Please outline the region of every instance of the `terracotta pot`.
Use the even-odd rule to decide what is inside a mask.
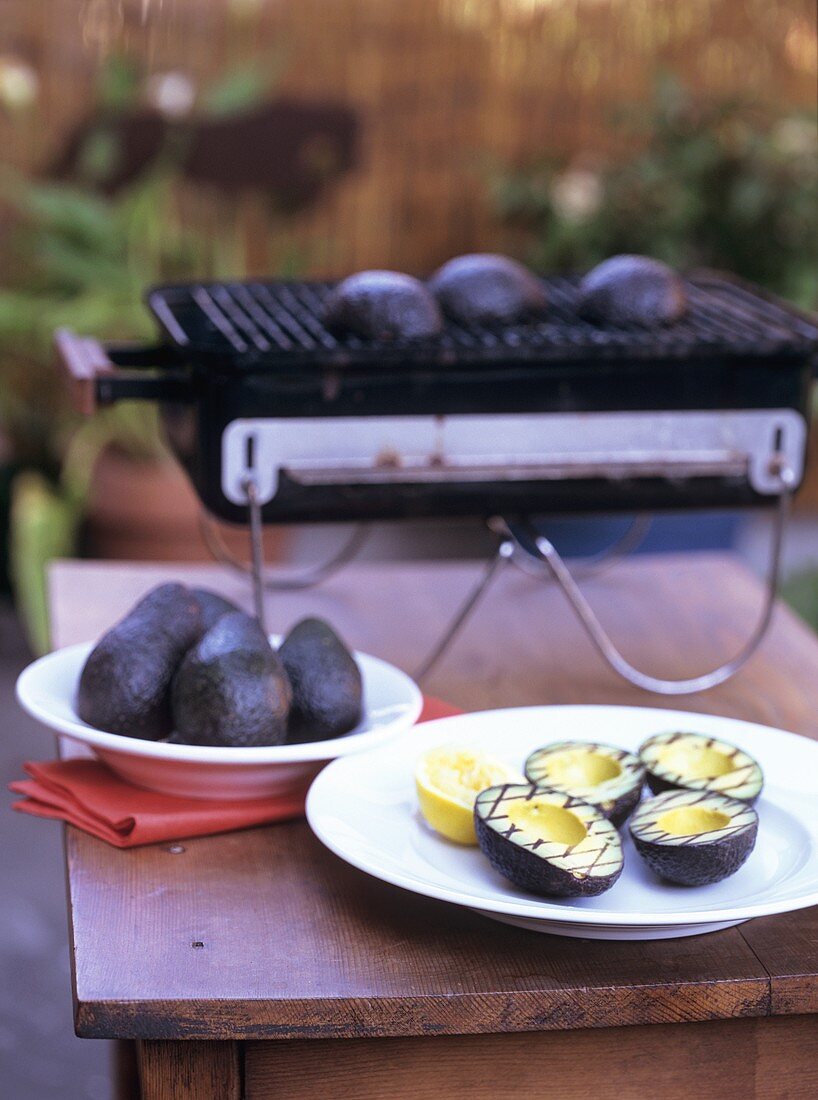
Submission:
[[[137,459],[113,446],[103,451],[95,466],[89,496],[85,529],[84,550],[88,557],[122,560],[158,561],[212,561],[213,557],[202,537],[200,526],[200,503],[181,466],[171,459],[156,461]],[[244,560],[250,559],[247,530],[219,523],[218,532],[233,554]],[[282,529],[273,528],[265,530],[265,561],[281,560],[288,534]]]

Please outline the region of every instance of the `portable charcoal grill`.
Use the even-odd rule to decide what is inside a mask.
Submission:
[[[577,280],[546,278],[549,307],[544,319],[493,329],[447,323],[441,337],[428,340],[377,342],[330,333],[321,322],[330,283],[262,282],[174,285],[152,289],[146,299],[163,332],[156,346],[110,345],[65,331],[57,333],[57,347],[83,411],[131,398],[159,401],[170,444],[185,466],[208,514],[230,522],[250,522],[254,535],[257,608],[261,611],[260,525],[266,523],[379,520],[411,517],[504,516],[498,556],[464,610],[475,604],[499,561],[512,557],[511,547],[543,562],[566,593],[603,654],[616,666],[613,648],[553,549],[527,522],[530,517],[550,513],[726,507],[780,502],[762,634],[772,609],[786,502],[803,477],[811,380],[818,353],[818,321],[732,278],[705,272],[687,279],[689,310],[683,321],[664,329],[602,328],[581,320],[576,311]],[[676,682],[643,677],[643,686],[678,693],[703,680]],[[618,671],[632,679],[643,675],[623,665]],[[723,679],[733,671],[733,662],[714,674]]]

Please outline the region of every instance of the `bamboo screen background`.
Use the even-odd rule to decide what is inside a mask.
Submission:
[[[625,156],[628,151],[609,117],[615,104],[648,101],[658,65],[677,73],[699,93],[717,98],[735,93],[789,108],[815,106],[816,0],[493,0],[3,0],[0,12],[0,54],[24,58],[39,75],[38,125],[0,115],[0,137],[6,162],[28,170],[45,162],[67,131],[88,110],[95,71],[104,55],[124,51],[137,54],[152,71],[184,70],[197,83],[247,58],[282,67],[275,92],[310,100],[339,100],[355,108],[362,125],[361,165],[311,209],[288,221],[270,215],[266,202],[250,192],[237,202],[193,192],[181,196],[184,215],[206,231],[210,225],[234,234],[242,264],[251,272],[276,271],[285,256],[298,255],[303,270],[335,274],[370,266],[391,266],[422,273],[456,252],[510,244],[486,197],[487,165],[511,166],[544,154]]]

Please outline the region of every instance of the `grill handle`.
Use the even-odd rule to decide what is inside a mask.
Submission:
[[[81,415],[90,416],[99,408],[123,400],[142,400],[179,403],[190,401],[190,388],[187,376],[183,371],[158,371],[178,363],[172,351],[164,346],[120,345],[104,346],[97,338],[81,336],[65,327],[55,331],[54,343],[58,364],[68,382],[72,405]]]

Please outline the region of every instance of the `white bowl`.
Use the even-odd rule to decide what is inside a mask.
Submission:
[[[363,715],[359,724],[347,734],[335,739],[300,744],[247,748],[229,748],[172,744],[132,738],[96,729],[80,720],[75,708],[79,676],[94,643],[82,643],[55,651],[30,664],[19,676],[16,687],[18,700],[26,711],[47,728],[91,747],[96,755],[124,779],[143,788],[184,797],[239,800],[275,796],[292,798],[305,794],[310,781],[329,760],[382,745],[413,725],[421,713],[422,697],[417,685],[403,672],[384,661],[365,654],[354,654],[363,678]],[[272,636],[274,646],[280,640]]]

